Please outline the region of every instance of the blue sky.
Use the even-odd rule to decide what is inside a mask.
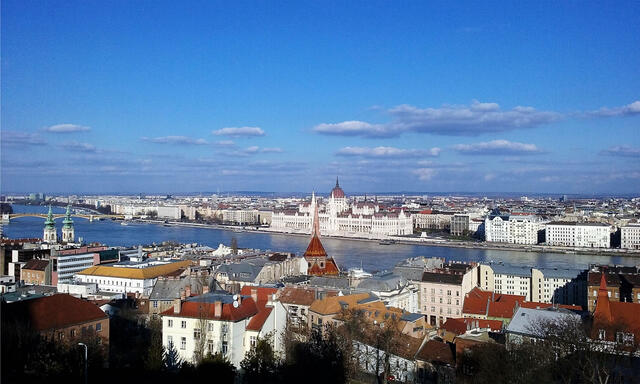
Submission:
[[[328,191],[338,174],[345,190],[368,192],[419,191],[594,193],[635,193],[640,188],[640,2],[595,3],[578,2],[434,2],[260,2],[64,1],[32,2],[2,1],[1,60],[2,192],[184,192],[249,190],[258,191]]]

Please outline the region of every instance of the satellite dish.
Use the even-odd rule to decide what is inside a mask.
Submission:
[[[239,297],[237,294],[234,294],[233,296],[233,300],[236,301],[238,301]]]
[[[233,303],[233,307],[236,308],[240,307],[239,306],[239,305],[238,301],[234,301]]]

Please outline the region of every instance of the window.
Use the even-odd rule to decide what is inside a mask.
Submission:
[[[199,329],[194,329],[194,340],[199,340],[201,335],[201,330]]]
[[[212,340],[208,340],[207,345],[208,351],[210,354],[214,354],[214,342]]]
[[[186,349],[186,337],[181,337],[181,348],[179,349],[184,350]]]
[[[173,321],[172,319],[168,319],[168,327],[173,327]]]
[[[228,345],[227,341],[223,341],[222,344],[222,354],[226,355],[228,351]]]
[[[599,332],[599,338],[600,340],[604,340],[606,336],[606,333],[604,329],[600,329]]]
[[[167,335],[167,344],[170,346],[174,345],[173,344],[173,337],[169,335],[168,337]]]
[[[257,342],[257,337],[255,336],[250,336],[250,344],[251,348],[254,348],[256,346]]]
[[[71,337],[75,337],[76,335],[76,331],[75,329],[71,329],[70,331],[70,335]]]
[[[186,321],[182,320],[184,321],[181,321],[181,328],[184,328],[182,329],[186,328]]]
[[[157,301],[153,301],[153,308],[157,308],[158,306],[158,302]]]
[[[214,328],[214,324],[213,322],[209,322],[208,325],[208,330],[209,332],[213,332]]]

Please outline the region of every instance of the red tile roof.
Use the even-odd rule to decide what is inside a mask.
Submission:
[[[49,260],[35,259],[31,259],[20,269],[23,270],[31,270],[44,271],[47,267],[49,264]]]
[[[339,273],[339,269],[332,258],[325,258],[324,268],[321,268],[319,264],[316,262],[313,263],[312,267],[308,269],[307,274],[310,275],[336,275]]]
[[[79,299],[67,294],[55,294],[55,295],[21,301],[7,304],[6,311],[3,311],[3,317],[7,317],[28,323],[31,327],[37,331],[45,331],[66,328],[73,325],[96,321],[109,318],[106,314],[95,305],[85,300]]]
[[[319,238],[316,234],[314,234],[304,254],[305,257],[310,256],[314,257],[319,256],[327,256],[327,254]]]
[[[175,314],[173,306],[160,314],[164,316],[170,316],[194,318],[198,318],[202,317],[214,320],[230,321],[234,322],[249,318],[257,314],[258,310],[256,303],[251,297],[243,297],[241,303],[238,308],[234,308],[231,303],[222,303],[222,309],[220,317],[215,316],[215,303],[211,302],[193,301],[188,301],[182,302],[180,313]]]
[[[471,315],[481,315],[493,317],[508,318],[512,317],[515,309],[516,303],[520,304],[525,302],[525,296],[515,295],[498,294],[490,291],[485,291],[476,287],[464,296],[463,313]]]
[[[316,291],[312,289],[307,288],[289,287],[285,287],[280,291],[279,295],[279,299],[282,303],[309,306],[315,301],[316,297]]]
[[[254,291],[257,297],[257,305],[258,313],[252,317],[247,325],[246,329],[249,330],[257,331],[261,330],[263,326],[273,309],[273,307],[267,307],[266,305],[272,295],[276,294],[278,290],[276,288],[260,287],[244,286],[241,290],[241,295],[246,296],[251,296]]]
[[[423,346],[417,354],[415,359],[428,362],[437,362],[454,365],[455,361],[454,353],[451,345],[450,344],[434,340],[428,340]]]
[[[493,331],[501,331],[503,322],[499,320],[490,320],[467,318],[449,318],[445,323],[441,325],[441,328],[458,335],[466,333],[469,328],[467,327],[474,327],[474,322],[476,323],[478,328],[484,329],[488,328]]]

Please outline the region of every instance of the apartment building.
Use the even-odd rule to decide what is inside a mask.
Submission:
[[[427,316],[429,323],[434,326],[442,324],[449,318],[461,317],[464,299],[465,294],[473,289],[477,284],[477,266],[473,264],[455,263],[447,263],[440,268],[427,271],[424,272],[420,284],[420,304],[419,308],[421,313]]]
[[[546,230],[546,244],[553,246],[577,247],[590,248],[610,248],[610,225],[601,223],[589,223],[567,222],[556,221],[547,224],[545,228]]]
[[[640,249],[640,223],[633,223],[621,227],[621,249],[633,249],[637,250]]]

